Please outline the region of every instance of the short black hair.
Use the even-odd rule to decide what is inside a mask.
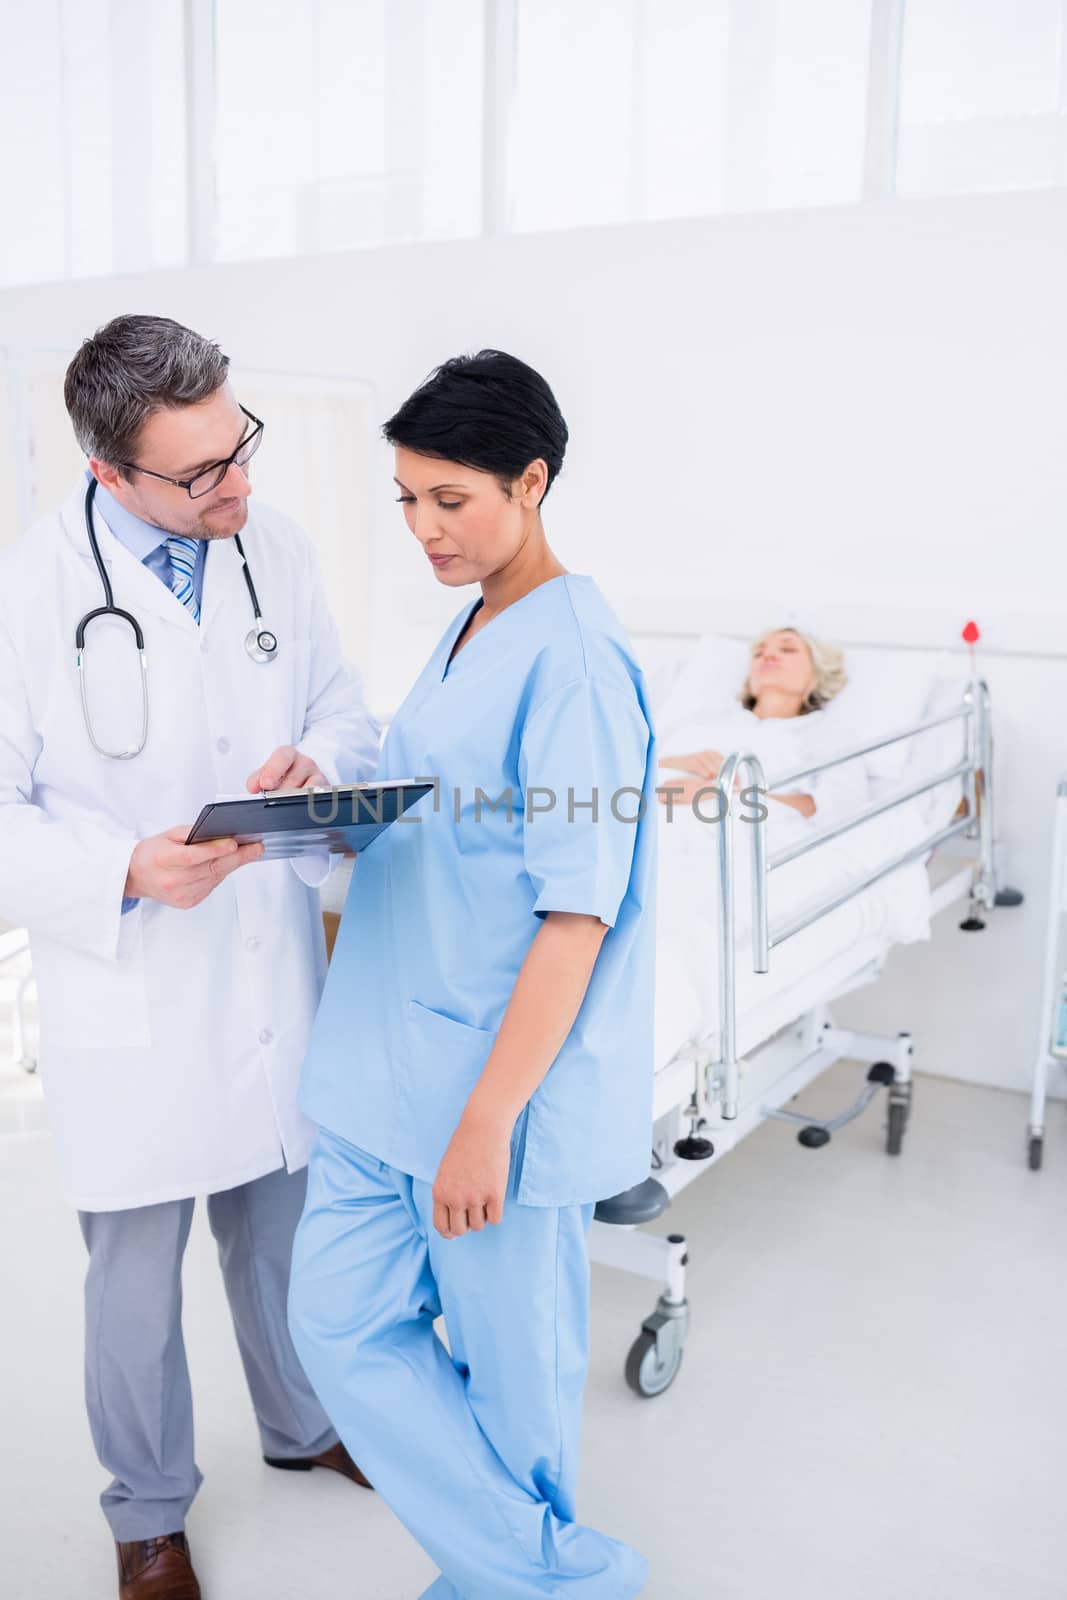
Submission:
[[[506,494],[532,461],[543,458],[548,468],[548,491],[562,467],[568,439],[568,429],[552,390],[540,374],[517,358],[499,350],[484,349],[474,354],[456,356],[435,369],[383,426],[383,435],[390,444],[426,456],[452,461],[497,476]]]

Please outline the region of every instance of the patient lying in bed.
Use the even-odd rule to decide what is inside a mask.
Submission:
[[[699,816],[712,820],[716,811],[714,799],[709,793],[729,752],[749,749],[759,758],[768,777],[821,759],[856,742],[837,722],[829,729],[823,710],[847,682],[842,651],[789,627],[766,632],[752,646],[749,669],[735,706],[704,711],[689,710],[680,718],[667,715],[660,730],[662,781],[658,797],[668,807],[671,820],[697,806]],[[861,763],[853,761],[800,781],[788,792],[777,792],[767,797],[769,823],[778,826],[814,819],[820,828],[838,816],[856,813],[866,799],[866,785]],[[747,775],[739,782],[747,788]]]
[[[682,1042],[709,1038],[718,1025],[720,879],[715,858],[722,830],[713,824],[719,807],[712,789],[724,758],[736,749],[752,750],[770,779],[857,746],[873,731],[844,720],[841,705],[825,709],[847,682],[842,652],[792,628],[767,632],[752,644],[747,674],[734,704],[725,703],[714,657],[696,659],[666,694],[656,714],[662,800],[673,789],[669,826],[661,827],[657,902],[656,1055],[659,1066],[669,1062]],[[771,975],[754,973],[747,952],[751,931],[752,877],[745,826],[736,836],[735,914],[739,1015],[786,990],[821,963],[868,938],[903,942],[930,937],[930,895],[924,865],[913,862],[837,909],[773,953]],[[769,910],[772,929],[809,906],[820,905],[929,830],[899,812],[871,820],[779,866],[770,884]],[[864,761],[856,758],[765,798],[773,853],[863,810],[871,799]],[[753,816],[742,798],[737,820]]]

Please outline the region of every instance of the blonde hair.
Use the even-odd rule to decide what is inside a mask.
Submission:
[[[797,714],[802,715],[820,710],[834,698],[847,683],[844,652],[837,646],[821,641],[793,626],[767,628],[752,644],[749,659],[766,640],[778,633],[788,633],[800,640],[810,654],[814,671],[814,681]],[[752,710],[757,702],[751,688],[750,678],[747,674],[739,696],[745,710]]]

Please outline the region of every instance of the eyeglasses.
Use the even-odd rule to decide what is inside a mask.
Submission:
[[[222,483],[231,465],[236,465],[243,468],[258,449],[262,439],[264,423],[241,405],[242,414],[254,425],[251,432],[246,434],[230,457],[205,467],[191,478],[183,479],[172,477],[129,463],[117,463],[124,470],[138,472],[185,489],[191,498],[199,498],[209,493]]]

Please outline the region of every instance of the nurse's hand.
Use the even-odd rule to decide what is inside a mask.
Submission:
[[[219,839],[189,846],[186,842],[189,826],[181,826],[139,842],[131,856],[124,892],[126,897],[154,900],[176,909],[190,909],[199,904],[231,873],[245,864],[260,859],[264,853],[262,844],[239,845],[235,839]]]
[[[328,780],[309,757],[299,752],[294,746],[289,745],[278,748],[262,766],[251,774],[247,780],[247,787],[250,793],[268,792],[280,789],[296,789],[328,786]]]
[[[454,1239],[472,1231],[480,1231],[488,1224],[497,1224],[502,1220],[510,1163],[510,1126],[487,1125],[464,1117],[456,1129],[439,1167],[433,1187],[434,1227],[444,1239]]]

